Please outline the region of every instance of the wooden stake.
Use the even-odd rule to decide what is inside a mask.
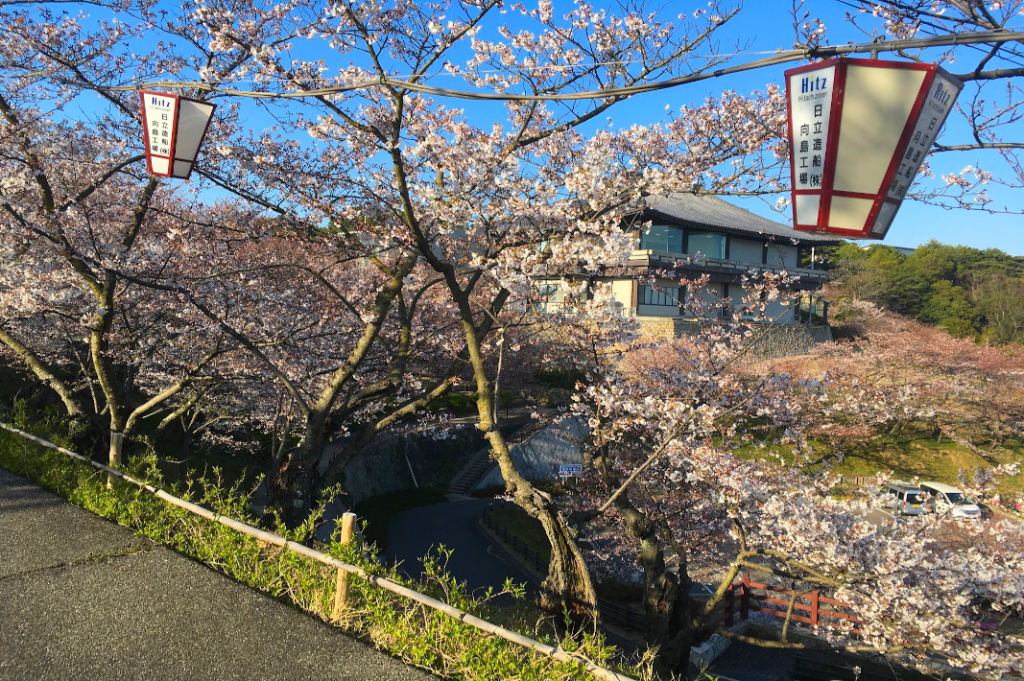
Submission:
[[[339,619],[349,606],[349,574],[346,570],[339,568],[337,572],[336,592],[333,611],[332,615],[333,619]],[[347,512],[342,515],[341,522],[341,532],[340,543],[347,545],[353,541],[355,528],[356,514],[351,512]]]
[[[108,459],[110,467],[118,466],[122,465],[123,432],[114,431],[110,431],[110,443],[108,455]],[[107,480],[107,488],[112,489],[114,485],[114,476],[108,473]]]

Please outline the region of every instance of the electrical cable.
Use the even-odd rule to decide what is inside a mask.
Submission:
[[[608,89],[541,95],[476,92],[436,87],[412,81],[392,78],[382,75],[377,78],[342,86],[335,86],[290,92],[251,91],[226,88],[199,81],[156,81],[139,84],[104,86],[61,77],[50,72],[38,71],[22,74],[15,77],[38,76],[46,77],[64,85],[106,92],[124,92],[150,88],[191,89],[223,95],[265,99],[300,99],[309,97],[328,96],[383,86],[395,89],[451,98],[484,101],[565,101],[607,99],[623,99],[638,94],[660,90],[751,70],[800,60],[829,58],[841,55],[960,45],[995,44],[1024,40],[1024,32],[998,30],[953,34],[924,38],[917,38],[837,46],[812,47],[779,52],[772,56],[737,65],[664,80]]]

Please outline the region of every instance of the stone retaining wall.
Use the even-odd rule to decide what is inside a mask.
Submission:
[[[589,433],[585,424],[574,418],[569,418],[559,423],[548,426],[523,443],[514,445],[511,449],[511,454],[518,470],[527,480],[548,479],[557,479],[560,464],[582,464],[582,448],[580,443]],[[473,489],[479,489],[505,484],[499,466],[495,465]]]
[[[771,327],[765,337],[756,343],[754,353],[760,357],[774,357],[801,354],[806,354],[814,344],[834,340],[829,326],[813,326],[793,324],[780,324]],[[644,333],[668,339],[677,338],[683,335],[695,335],[700,333],[700,324],[694,320],[680,317],[639,317],[639,322]]]

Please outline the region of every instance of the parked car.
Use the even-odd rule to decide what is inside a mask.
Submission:
[[[919,515],[927,513],[926,500],[923,491],[911,483],[900,481],[890,481],[882,491],[893,496],[893,498],[889,506],[896,509],[901,515]]]
[[[932,512],[967,518],[980,518],[982,514],[980,507],[960,489],[940,482],[923,482],[919,484],[921,490],[931,495],[927,505]]]

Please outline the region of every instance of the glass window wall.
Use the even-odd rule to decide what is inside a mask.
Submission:
[[[709,233],[690,233],[688,239],[688,245],[687,252],[691,254],[701,253],[708,257],[726,259],[726,241],[727,237],[725,235]]]
[[[645,305],[666,306],[678,307],[682,302],[679,296],[679,287],[656,287],[642,285],[638,287],[638,299],[640,303]]]
[[[682,229],[663,225],[652,225],[649,229],[641,231],[640,244],[640,250],[651,250],[672,253],[683,253],[683,234]]]

